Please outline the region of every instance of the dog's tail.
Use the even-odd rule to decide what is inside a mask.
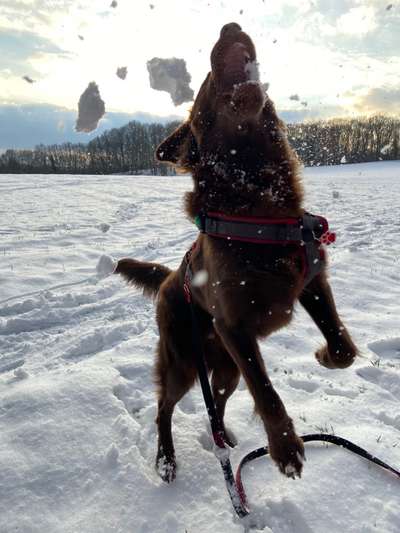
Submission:
[[[144,262],[129,258],[119,259],[116,268],[114,272],[123,276],[125,280],[137,287],[143,289],[143,294],[147,296],[156,296],[162,283],[172,271],[169,268],[156,263]]]

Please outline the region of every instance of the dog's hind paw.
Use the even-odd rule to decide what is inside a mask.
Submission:
[[[174,481],[176,477],[176,471],[177,467],[176,463],[175,458],[168,458],[164,455],[157,457],[155,467],[156,471],[163,481],[170,483]]]

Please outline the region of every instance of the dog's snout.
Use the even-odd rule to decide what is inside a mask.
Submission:
[[[233,35],[236,33],[241,31],[242,29],[240,25],[236,23],[232,22],[227,24],[222,27],[220,34],[220,38],[224,37],[228,35]]]
[[[241,42],[237,42],[230,46],[226,53],[225,58],[225,64],[230,65],[228,64],[234,63],[238,64],[239,62],[244,64],[250,61],[250,57],[245,46]]]

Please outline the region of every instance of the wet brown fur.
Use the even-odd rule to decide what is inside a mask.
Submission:
[[[262,245],[221,239],[200,234],[192,258],[193,273],[204,270],[209,274],[205,286],[193,288],[193,300],[198,315],[208,367],[212,375],[212,388],[218,412],[223,422],[226,401],[236,388],[240,374],[244,377],[266,431],[272,457],[282,472],[291,477],[301,474],[304,449],[282,402],[269,379],[257,341],[289,323],[292,317],[294,304],[299,300],[321,331],[328,343],[315,354],[319,363],[329,368],[343,368],[352,364],[357,352],[337,313],[325,270],[305,288],[301,261],[297,246]],[[277,116],[273,104],[256,84],[246,84],[229,93],[228,82],[237,63],[255,60],[255,46],[238,25],[232,23],[224,27],[211,55],[212,70],[202,85],[187,121],[157,148],[157,158],[192,173],[194,186],[193,191],[186,194],[184,207],[191,220],[201,211],[216,211],[228,214],[271,217],[295,217],[303,214],[301,185],[297,158],[288,143],[284,125]],[[158,293],[157,320],[160,334],[155,371],[158,388],[158,449],[156,463],[161,476],[165,481],[172,481],[177,473],[171,429],[171,419],[174,406],[193,385],[197,375],[192,350],[190,313],[183,289],[186,265],[184,260],[178,270],[172,272],[160,265],[124,259],[119,262],[116,272],[149,293]],[[227,444],[234,445],[232,439],[226,434]]]

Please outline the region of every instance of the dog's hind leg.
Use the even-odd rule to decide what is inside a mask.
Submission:
[[[314,321],[327,341],[327,345],[319,349],[315,355],[320,364],[328,368],[346,368],[352,364],[357,355],[357,349],[352,340],[348,332],[339,318],[330,286],[324,274],[320,274],[309,283],[302,293],[299,299],[301,304],[306,310]]]
[[[194,384],[196,377],[196,370],[191,355],[192,346],[191,339],[191,325],[190,310],[184,298],[184,294],[179,282],[179,273],[170,275],[160,289],[157,310],[157,320],[160,336],[156,357],[155,374],[155,381],[158,387],[158,411],[156,422],[158,429],[158,447],[156,459],[156,469],[163,480],[167,482],[173,481],[176,476],[176,461],[171,428],[173,411],[176,404]]]
[[[176,403],[181,399],[194,383],[196,375],[195,370],[185,366],[174,363],[174,355],[167,352],[168,348],[164,346],[161,340],[156,367],[156,378],[159,386],[158,395],[158,411],[156,422],[158,429],[158,443],[156,459],[156,470],[162,479],[167,482],[172,482],[176,476],[176,464],[175,453],[172,434],[172,416]]]

